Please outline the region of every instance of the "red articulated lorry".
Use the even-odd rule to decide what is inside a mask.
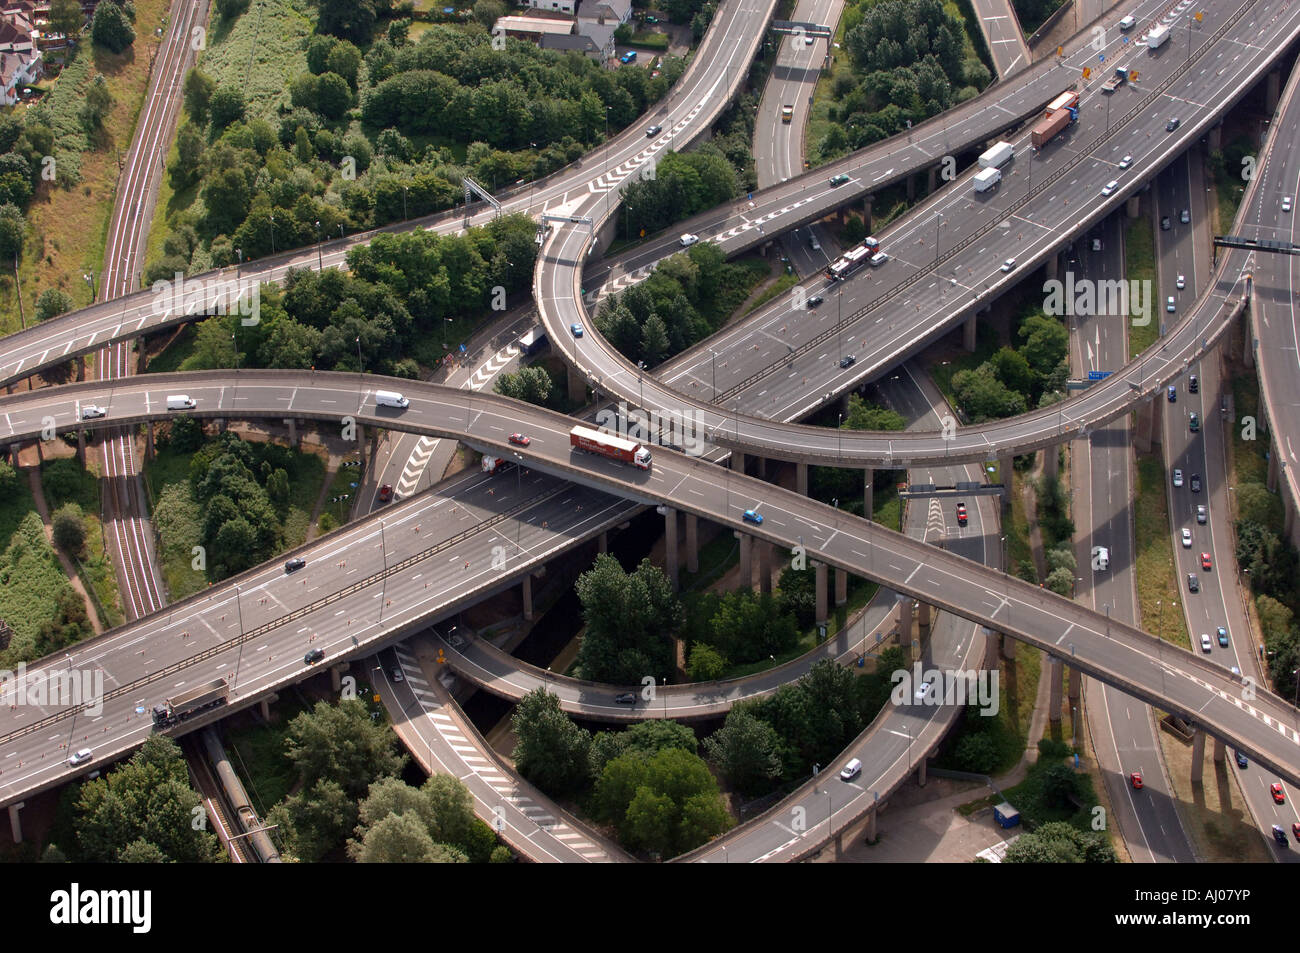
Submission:
[[[632,464],[643,470],[649,470],[651,466],[651,452],[638,442],[584,426],[575,426],[571,431],[570,438],[571,446],[587,452],[598,454],[625,463]]]

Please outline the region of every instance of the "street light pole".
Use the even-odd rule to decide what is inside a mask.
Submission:
[[[323,261],[321,243],[321,224],[318,219],[315,224],[317,238],[318,260],[318,271],[323,271]]]

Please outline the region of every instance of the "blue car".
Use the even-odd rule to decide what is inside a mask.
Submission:
[[[637,57],[636,51],[628,51],[621,56],[620,59],[621,63],[625,64],[629,64],[635,61]]]
[[[1177,398],[1177,390],[1176,385],[1170,384],[1167,389],[1168,402],[1176,402]]]
[[[1238,767],[1244,769],[1248,766],[1247,758],[1239,751],[1235,751],[1235,758]]]
[[[751,509],[744,511],[743,519],[748,522],[758,525],[762,524],[763,520],[763,516],[755,511]]]
[[[571,332],[574,338],[583,338],[584,330],[582,324],[574,322],[576,323],[571,324]]]
[[[1217,636],[1220,647],[1229,647],[1229,640],[1228,633],[1225,627],[1217,627]]]

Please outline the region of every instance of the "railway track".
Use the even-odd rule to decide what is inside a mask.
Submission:
[[[118,180],[118,192],[106,247],[100,292],[107,299],[134,291],[143,267],[147,232],[157,184],[180,105],[180,91],[185,72],[195,59],[190,39],[193,28],[206,22],[207,3],[176,0],[170,9],[171,24],[154,62],[158,69],[151,82],[137,132]],[[110,431],[101,444],[104,513],[107,539],[111,541],[123,593],[121,604],[129,620],[139,618],[162,607],[166,603],[154,557],[152,532],[143,495],[133,431],[121,429]],[[96,378],[103,381],[128,376],[133,372],[134,353],[125,341],[97,351]]]

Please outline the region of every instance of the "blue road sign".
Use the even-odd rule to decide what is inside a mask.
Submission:
[[[1112,371],[1088,371],[1088,380],[1097,381],[1105,379],[1113,373]]]

